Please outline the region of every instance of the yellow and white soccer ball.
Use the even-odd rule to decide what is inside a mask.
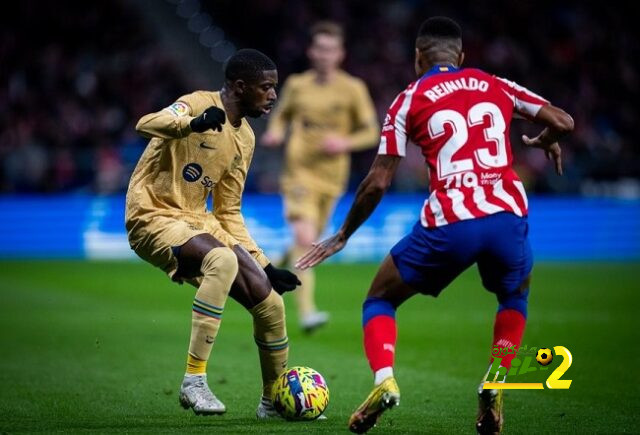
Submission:
[[[553,359],[553,355],[551,350],[547,348],[539,348],[536,354],[536,361],[540,364],[544,366],[545,366],[551,363]]]
[[[316,371],[308,367],[298,367],[287,368],[278,378],[275,382],[272,391],[272,400],[274,407],[281,416],[289,420],[312,420],[318,418],[325,410],[329,402],[329,389],[322,375]]]

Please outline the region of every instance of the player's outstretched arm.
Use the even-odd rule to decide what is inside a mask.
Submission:
[[[295,266],[300,269],[305,269],[315,266],[340,250],[345,246],[349,238],[372,213],[379,203],[391,183],[401,158],[400,156],[378,155],[372,165],[368,174],[359,186],[354,201],[342,226],[338,232],[324,241],[314,244],[314,247],[296,262]]]
[[[149,138],[178,139],[187,136],[192,132],[196,132],[200,133],[210,129],[220,131],[226,120],[225,112],[221,109],[215,106],[210,106],[197,116],[189,116],[194,111],[185,101],[178,101],[170,106],[160,111],[143,116],[138,122],[136,126],[136,131],[144,137]]]
[[[556,172],[562,176],[562,169],[561,150],[558,141],[571,132],[574,128],[574,122],[571,116],[561,109],[551,105],[544,105],[538,112],[533,121],[546,127],[538,136],[533,138],[523,135],[522,139],[525,145],[538,148],[543,149],[547,158],[554,161]]]

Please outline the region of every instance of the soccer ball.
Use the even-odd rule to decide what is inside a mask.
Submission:
[[[272,403],[279,414],[286,419],[291,420],[312,420],[318,418],[325,410],[329,402],[329,389],[322,375],[310,368],[306,367],[293,367],[284,371],[274,383],[272,390]]]
[[[540,364],[544,366],[545,366],[551,363],[553,359],[553,355],[550,349],[546,348],[541,348],[537,351],[536,356],[536,361]]]

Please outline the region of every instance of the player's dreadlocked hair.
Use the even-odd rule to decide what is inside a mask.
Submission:
[[[426,50],[430,51],[434,50],[460,52],[462,48],[462,32],[460,26],[453,20],[447,17],[437,16],[428,19],[423,22],[419,29],[416,41],[416,47],[422,50]]]
[[[240,79],[250,82],[254,82],[260,79],[263,71],[273,70],[277,69],[275,63],[267,56],[258,50],[252,49],[240,49],[226,61],[223,67],[226,80],[232,81]]]

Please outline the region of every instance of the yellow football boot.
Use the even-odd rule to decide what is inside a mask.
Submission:
[[[365,433],[374,426],[382,413],[386,410],[399,405],[400,395],[398,385],[393,377],[389,377],[383,381],[380,385],[376,386],[366,399],[351,416],[349,420],[349,431],[356,433]]]
[[[483,435],[490,434],[501,434],[503,423],[503,394],[504,390],[500,389],[482,389],[482,384],[478,392],[479,404],[476,422],[476,429],[478,433]]]

